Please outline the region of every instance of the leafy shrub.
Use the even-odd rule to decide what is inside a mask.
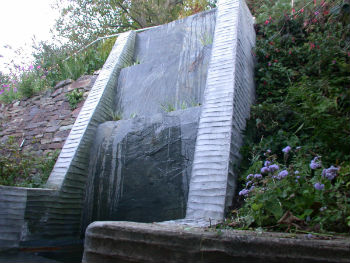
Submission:
[[[18,186],[27,187],[43,187],[47,179],[50,174],[58,156],[59,152],[57,151],[47,153],[45,156],[39,156],[33,152],[21,149],[13,136],[9,138],[6,142],[0,142],[0,185]]]
[[[239,223],[242,227],[257,226],[268,226],[272,228],[279,229],[293,228],[311,231],[329,231],[348,232],[350,228],[350,164],[339,167],[332,166],[327,168],[322,165],[321,157],[315,156],[301,147],[293,149],[289,146],[283,148],[284,154],[284,162],[279,164],[277,155],[268,150],[265,154],[264,158],[258,158],[252,167],[245,173],[245,188],[238,193],[245,201],[244,206],[234,215]]]
[[[76,89],[66,94],[66,96],[70,105],[71,109],[76,109],[78,103],[83,100],[83,96],[84,92],[82,91],[80,92]]]
[[[276,19],[270,17],[256,26],[257,40],[255,53],[257,57],[256,80],[257,100],[251,111],[250,119],[247,124],[245,143],[241,150],[242,155],[241,174],[241,189],[246,189],[246,176],[258,173],[266,160],[271,161],[288,172],[288,176],[282,180],[276,180],[276,174],[263,175],[262,181],[257,182],[256,189],[249,193],[242,208],[237,213],[235,224],[245,227],[254,226],[261,226],[281,229],[292,228],[310,228],[322,231],[349,231],[349,189],[350,181],[349,172],[350,150],[350,36],[349,14],[338,1],[327,3],[299,10],[292,15],[278,14]],[[320,175],[322,169],[312,172],[308,164],[318,153],[325,167],[336,166],[340,168],[337,176],[333,181],[328,181]],[[294,149],[302,145],[302,150],[295,152],[287,160],[281,149],[287,145]],[[282,223],[283,216],[294,219],[294,225],[287,225]],[[316,181],[324,185],[324,191],[318,191],[314,186]],[[299,170],[302,180],[295,181],[294,171]],[[265,155],[268,149],[275,153],[269,160]],[[329,208],[320,213],[321,206]]]
[[[9,103],[16,99],[20,99],[24,97],[30,97],[49,87],[53,86],[59,81],[66,79],[76,79],[85,74],[91,74],[102,67],[106,60],[115,42],[115,38],[110,38],[102,41],[73,56],[69,57],[69,55],[74,53],[74,50],[68,46],[63,46],[59,47],[42,42],[36,47],[34,53],[35,63],[26,69],[22,67],[16,66],[18,72],[9,76],[1,74],[0,79],[0,102]]]
[[[37,70],[33,70],[25,72],[23,72],[20,78],[21,80],[18,84],[18,90],[22,96],[27,98],[31,97],[36,94],[45,89],[46,86],[46,82],[45,77],[40,70],[40,66]]]

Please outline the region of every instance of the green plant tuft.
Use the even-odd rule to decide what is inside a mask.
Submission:
[[[66,94],[67,99],[72,110],[77,108],[78,103],[83,100],[83,96],[84,92],[82,91],[79,92],[77,89],[74,90]]]

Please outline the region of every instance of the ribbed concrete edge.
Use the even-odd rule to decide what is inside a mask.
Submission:
[[[66,187],[77,188],[79,192],[83,191],[87,175],[88,162],[89,156],[89,150],[98,124],[111,119],[113,101],[114,87],[119,75],[121,69],[125,64],[130,62],[133,56],[136,32],[132,31],[120,34],[111,52],[87,98],[82,109],[79,114],[58,158],[56,163],[46,185],[49,188],[60,189],[65,181]]]
[[[138,262],[230,262],[244,263],[249,262],[294,262],[298,263],[305,262],[350,262],[350,238],[341,238],[334,240],[326,240],[308,239],[303,235],[295,235],[279,233],[266,233],[260,234],[250,231],[219,230],[204,228],[199,228],[175,225],[151,224],[127,222],[110,222],[95,222],[89,225],[86,231],[83,261],[85,263]]]
[[[244,0],[218,0],[217,14],[212,51],[202,109],[198,131],[189,191],[186,215],[186,220],[190,221],[203,220],[214,222],[220,221],[224,218],[225,210],[231,203],[235,191],[236,181],[233,165],[239,162],[239,149],[242,143],[242,135],[254,96],[254,59],[251,51],[255,44],[255,34],[253,26],[253,19],[246,5]]]

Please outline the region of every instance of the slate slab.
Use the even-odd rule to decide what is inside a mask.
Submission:
[[[99,126],[93,147],[91,151],[89,174],[85,201],[84,218],[85,227],[94,220],[126,220],[142,222],[149,222],[183,218],[187,201],[188,187],[189,182],[199,116],[200,112],[200,106],[188,109],[176,111],[166,114],[157,114],[151,117],[137,117],[132,119],[113,122],[107,122]]]
[[[128,118],[134,114],[141,116],[149,116],[157,113],[164,112],[164,108],[173,108],[177,109],[194,106],[202,103],[203,94],[205,86],[209,61],[211,53],[212,42],[212,38],[215,26],[215,9],[205,12],[152,29],[137,34],[135,48],[134,60],[136,64],[122,69],[116,86],[117,92],[114,102],[116,106],[115,111],[122,114],[123,118]]]

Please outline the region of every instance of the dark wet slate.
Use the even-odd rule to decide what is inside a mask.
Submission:
[[[142,117],[114,122],[107,122],[99,126],[93,148],[91,152],[91,162],[84,213],[84,226],[96,220],[124,220],[142,222],[150,222],[181,218],[185,217],[185,210],[187,201],[188,189],[196,138],[196,134],[200,112],[200,107],[195,107],[166,114],[157,114],[148,118]]]

